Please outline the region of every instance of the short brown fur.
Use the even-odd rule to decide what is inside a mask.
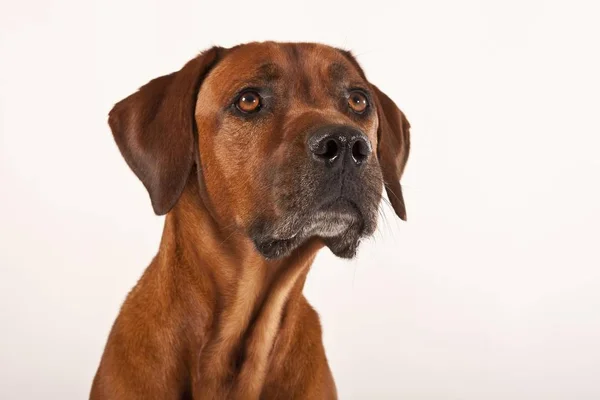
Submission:
[[[363,72],[349,53],[318,44],[284,44],[268,42],[247,44],[229,49],[213,48],[199,55],[178,72],[153,80],[134,94],[115,105],[108,121],[124,158],[149,191],[156,214],[167,214],[159,252],[128,296],[113,327],[92,387],[90,399],[336,399],[336,388],[323,348],[319,318],[301,292],[315,253],[326,244],[318,237],[309,238],[284,257],[269,260],[259,253],[247,232],[260,219],[277,219],[285,210],[271,197],[282,196],[294,201],[297,192],[288,192],[304,156],[303,133],[322,123],[350,124],[362,130],[377,152],[370,178],[384,183],[393,206],[400,218],[407,218],[399,180],[408,154],[408,123],[393,101],[365,80]],[[280,91],[290,93],[262,123],[231,117],[223,108],[240,85],[260,84],[252,81],[262,76],[273,82],[273,97]],[[368,85],[375,100],[373,117],[357,119],[339,110],[331,80],[342,75],[349,81]],[[279,167],[290,171],[287,177],[276,179],[268,172]]]

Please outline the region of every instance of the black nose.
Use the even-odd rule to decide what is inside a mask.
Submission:
[[[329,166],[337,166],[346,163],[356,166],[359,166],[367,160],[372,150],[368,138],[360,131],[351,127],[340,125],[321,127],[308,138],[308,147],[315,160],[322,162]]]

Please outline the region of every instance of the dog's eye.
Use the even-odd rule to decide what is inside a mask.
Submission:
[[[259,110],[261,106],[261,98],[259,94],[254,91],[246,91],[241,94],[238,98],[236,103],[236,107],[241,111],[245,113],[250,113],[255,112]]]
[[[365,95],[361,92],[357,90],[350,92],[348,99],[348,104],[352,111],[360,114],[364,112],[367,108],[369,104],[367,99]]]

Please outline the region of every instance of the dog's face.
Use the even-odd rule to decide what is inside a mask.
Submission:
[[[312,236],[321,236],[333,252],[341,256],[352,256],[360,237],[372,233],[375,227],[382,186],[381,170],[373,150],[377,145],[377,114],[373,107],[372,94],[368,83],[357,69],[338,49],[311,44],[281,44],[267,43],[246,45],[232,50],[218,63],[204,80],[197,99],[195,116],[198,129],[200,159],[204,180],[212,205],[225,224],[236,224],[247,231],[259,250],[267,257],[277,257],[285,254]]]
[[[120,148],[129,164],[148,188],[156,213],[165,213],[175,204],[195,163],[202,184],[203,198],[221,225],[244,231],[266,258],[283,257],[312,237],[320,237],[337,256],[352,257],[361,238],[371,234],[375,229],[384,181],[392,204],[401,218],[406,217],[399,181],[408,153],[408,122],[390,99],[367,81],[361,69],[349,53],[322,44],[248,43],[231,49],[212,49],[193,60],[177,73],[152,81],[138,92],[116,105],[111,114],[110,123]]]

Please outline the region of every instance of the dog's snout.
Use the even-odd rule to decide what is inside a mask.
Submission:
[[[322,162],[331,167],[348,163],[355,166],[360,166],[367,160],[372,150],[368,138],[361,132],[355,128],[344,126],[328,126],[319,129],[309,137],[308,143],[308,147],[314,158],[317,162]]]

